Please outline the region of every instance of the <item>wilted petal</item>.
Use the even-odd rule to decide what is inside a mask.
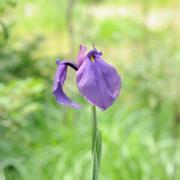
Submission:
[[[77,77],[77,82],[80,93],[91,103],[97,106],[101,109],[104,110],[111,106],[117,97],[120,91],[121,84],[121,80],[119,76],[114,68],[99,57],[94,59],[94,61],[90,60],[90,58],[86,57],[82,64],[76,73]]]
[[[77,59],[78,63],[78,66],[79,68],[82,63],[84,59],[86,54],[85,55],[86,51],[86,46],[80,45],[78,57]]]
[[[64,82],[66,79],[67,71],[67,67],[70,66],[76,70],[77,70],[77,68],[75,64],[70,62],[64,61],[60,62],[60,61],[55,62],[57,63],[58,67],[54,78],[53,93],[56,98],[57,102],[61,104],[70,106],[74,108],[78,108],[81,106],[71,101],[69,97],[64,93],[63,88]]]

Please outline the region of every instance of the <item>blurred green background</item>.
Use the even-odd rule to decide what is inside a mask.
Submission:
[[[103,58],[109,63],[113,64],[122,76],[122,91],[117,101],[106,112],[98,111],[98,117],[103,139],[103,148],[100,180],[180,180],[180,83],[180,12],[178,0],[135,0],[83,0],[79,1],[71,0],[53,0],[49,1],[41,0],[0,0],[0,180],[86,180],[91,179],[92,164],[91,159],[91,115],[90,106],[80,95],[76,87],[75,78],[75,72],[70,70],[65,86],[66,91],[75,101],[84,105],[80,111],[58,105],[52,94],[52,84],[56,67],[55,58],[76,60],[80,43],[87,45],[88,49],[92,48],[92,42],[95,42],[97,48],[103,52]]]

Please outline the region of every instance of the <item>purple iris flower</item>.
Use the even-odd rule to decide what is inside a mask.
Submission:
[[[118,96],[120,91],[121,85],[121,79],[114,67],[106,63],[102,58],[102,53],[97,51],[95,47],[90,51],[86,54],[86,47],[80,44],[80,49],[79,54],[77,59],[79,63],[75,64],[73,62],[65,61],[56,61],[57,66],[57,70],[55,75],[53,89],[53,93],[56,98],[57,102],[61,104],[70,106],[74,108],[80,108],[80,105],[74,102],[64,93],[63,88],[64,83],[66,79],[67,71],[68,66],[76,70],[76,75],[77,85],[79,90],[81,94],[87,101],[103,110],[104,110],[111,106]]]

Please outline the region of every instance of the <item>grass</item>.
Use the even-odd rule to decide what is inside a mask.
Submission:
[[[33,179],[45,180],[72,179],[76,176],[76,179],[90,179],[91,175],[91,120],[90,107],[86,106],[80,111],[69,109],[55,105],[46,104],[40,112],[32,112],[22,127],[17,128],[11,132],[4,133],[4,136],[1,142],[1,166],[7,175],[7,179],[11,180],[22,179],[28,180]],[[153,124],[157,117],[156,113],[150,112],[148,108],[133,107],[136,105],[134,104],[130,106],[121,102],[120,100],[106,112],[98,111],[98,116],[103,139],[103,146],[102,163],[100,179],[138,179],[144,178],[149,179],[161,179],[165,180],[171,179],[174,173],[174,169],[173,156],[177,156],[179,147],[174,153],[175,142],[169,131],[168,138],[163,137],[156,140],[154,137],[154,131]],[[164,134],[166,130],[166,126],[162,124],[160,129],[160,133]],[[164,121],[168,120],[167,116]]]

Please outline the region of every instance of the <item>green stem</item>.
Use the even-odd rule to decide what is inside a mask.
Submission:
[[[93,116],[92,123],[92,154],[94,151],[95,143],[97,131],[98,129],[98,125],[96,113],[96,107],[94,106],[92,106],[92,112]]]
[[[93,171],[92,180],[98,180],[99,170],[100,166],[101,150],[101,144],[102,142],[101,137],[101,133],[98,128],[98,123],[96,113],[96,107],[94,106],[92,106],[92,112],[93,116],[92,121],[92,148],[93,164]]]

